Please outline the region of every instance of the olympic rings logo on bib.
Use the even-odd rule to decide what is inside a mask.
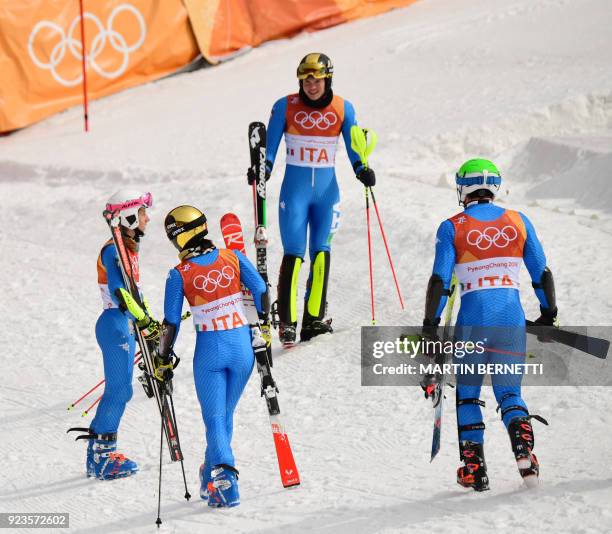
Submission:
[[[116,6],[109,16],[105,27],[97,16],[89,12],[85,12],[83,19],[92,21],[98,31],[91,43],[91,50],[87,50],[86,58],[87,62],[97,74],[106,79],[113,79],[117,78],[126,72],[129,60],[129,55],[141,47],[145,40],[147,31],[145,20],[141,12],[133,5],[125,3]],[[35,65],[44,70],[49,70],[57,82],[66,87],[72,87],[82,82],[82,73],[73,79],[66,79],[61,76],[56,69],[64,59],[68,50],[76,60],[82,60],[82,44],[80,38],[73,35],[82,18],[77,15],[70,25],[66,34],[62,27],[56,23],[48,20],[44,20],[37,23],[30,34],[28,42],[28,52]],[[115,19],[122,12],[131,13],[136,20],[139,28],[139,38],[132,44],[128,44],[127,39],[113,27]],[[41,59],[36,54],[34,44],[39,33],[44,29],[48,30],[59,36],[59,40],[48,55],[48,60]],[[109,71],[104,69],[97,61],[107,44],[115,51],[122,55],[121,62],[117,68]]]
[[[468,232],[466,238],[469,245],[475,246],[480,250],[487,250],[494,246],[498,248],[504,248],[517,239],[518,235],[517,228],[507,225],[500,229],[496,227],[487,227],[481,232],[480,230],[474,229]]]
[[[207,275],[198,275],[193,280],[193,285],[196,289],[204,291],[206,293],[213,293],[219,288],[223,289],[228,288],[235,277],[235,272],[232,267],[226,265],[220,270],[210,270]]]
[[[315,111],[308,113],[304,111],[299,111],[294,116],[294,121],[303,128],[307,130],[315,128],[315,127],[321,130],[326,130],[338,122],[338,118],[335,113],[329,112],[323,113],[319,111]]]

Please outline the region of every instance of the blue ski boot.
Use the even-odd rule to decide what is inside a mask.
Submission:
[[[202,500],[208,500],[208,484],[212,482],[211,468],[207,467],[205,463],[201,465],[199,470],[200,490],[200,496]]]
[[[136,463],[126,457],[122,454],[116,452],[117,434],[112,432],[111,434],[94,434],[94,438],[89,440],[87,455],[87,476],[96,478],[100,480],[111,480],[130,476],[139,470]]]
[[[208,506],[213,507],[231,507],[239,505],[240,501],[238,487],[238,471],[233,467],[225,464],[221,464],[213,467],[211,471],[212,480],[208,485]]]

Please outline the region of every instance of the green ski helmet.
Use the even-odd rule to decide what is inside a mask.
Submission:
[[[494,200],[499,191],[502,179],[497,167],[490,160],[484,159],[472,159],[467,161],[461,166],[456,175],[456,185],[458,200],[460,205],[464,205],[467,196],[479,190],[487,191],[491,193]]]

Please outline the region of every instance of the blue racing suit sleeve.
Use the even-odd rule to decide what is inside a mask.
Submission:
[[[263,312],[262,299],[262,295],[266,292],[267,288],[266,284],[257,270],[247,257],[238,251],[233,251],[238,258],[240,267],[240,280],[253,294],[255,305],[258,312]]]
[[[352,149],[351,142],[351,133],[350,133],[352,126],[357,125],[354,107],[348,100],[344,100],[344,121],[342,127],[342,134],[349,159],[356,173],[364,166],[361,164],[359,155]]]
[[[523,258],[528,271],[533,282],[539,283],[546,266],[546,259],[544,251],[535,231],[534,227],[528,218],[524,214],[519,213],[526,227],[526,240],[524,245]],[[543,289],[535,289],[536,296],[543,308],[550,308],[549,304],[547,300]]]
[[[174,268],[169,271],[166,281],[164,304],[164,313],[165,321],[176,327],[176,332],[172,344],[176,340],[180,327],[183,302],[184,296],[183,281],[178,269]]]
[[[287,101],[285,96],[276,102],[272,109],[267,129],[266,165],[268,171],[271,172],[273,168],[279,146],[285,129],[286,121],[285,117],[286,115]]]
[[[119,261],[115,245],[113,244],[106,246],[102,253],[102,262],[107,272],[107,276],[109,292],[112,300],[118,307],[120,304],[115,293],[117,289],[125,287],[119,265]]]
[[[456,261],[456,252],[454,244],[455,232],[453,224],[448,220],[441,223],[437,231],[436,237],[435,256],[432,275],[437,275],[442,279],[444,288],[446,290],[450,289],[450,285],[454,268]],[[446,304],[448,298],[445,294],[441,299],[436,313],[436,317],[440,317]],[[459,289],[455,288],[456,292]]]

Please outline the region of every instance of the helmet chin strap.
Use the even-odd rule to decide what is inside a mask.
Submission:
[[[475,198],[468,201],[464,202],[464,207],[468,207],[473,204],[479,204],[492,203],[493,199],[488,197],[484,197],[482,198]]]

